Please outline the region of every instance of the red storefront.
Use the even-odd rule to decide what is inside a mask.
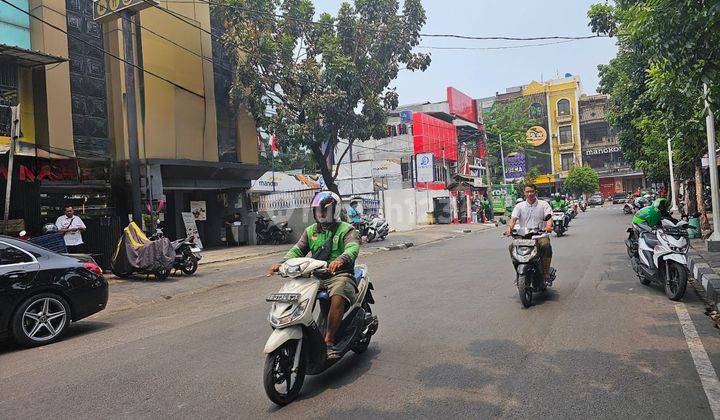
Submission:
[[[426,114],[417,112],[413,114],[413,132],[414,154],[423,153],[433,153],[435,160],[436,173],[443,172],[443,167],[450,167],[458,160],[458,148],[456,127],[452,124]],[[432,183],[416,183],[416,189],[431,189],[438,190],[445,189],[446,185],[445,180]]]

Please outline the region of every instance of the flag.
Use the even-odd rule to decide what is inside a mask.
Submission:
[[[277,142],[276,134],[272,134],[270,140],[271,151],[272,151],[274,157],[277,157],[279,154],[279,150]]]
[[[258,150],[260,154],[265,155],[266,152],[264,140],[263,140],[261,135],[258,131],[257,136],[258,146]]]

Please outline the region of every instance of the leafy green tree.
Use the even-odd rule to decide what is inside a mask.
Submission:
[[[275,133],[280,144],[305,148],[311,152],[328,187],[337,192],[331,156],[341,138],[350,143],[385,136],[386,111],[398,107],[398,94],[390,85],[401,69],[424,71],[430,65],[430,55],[412,52],[420,41],[419,33],[427,18],[420,0],[405,0],[402,10],[396,0],[357,0],[343,3],[336,16],[326,13],[321,14],[317,22],[313,22],[315,10],[312,0],[227,0],[227,7],[223,8],[228,41],[238,46],[233,96],[246,106],[265,131]]]
[[[582,166],[574,166],[569,172],[564,184],[565,189],[574,194],[590,194],[599,190],[599,177],[596,171],[587,165]]]

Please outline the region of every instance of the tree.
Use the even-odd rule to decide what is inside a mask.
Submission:
[[[348,140],[349,145],[335,161],[340,161],[354,142],[385,136],[386,111],[398,107],[398,96],[394,88],[389,87],[401,69],[424,71],[430,65],[430,55],[411,52],[420,41],[419,32],[427,19],[420,0],[405,0],[402,14],[398,14],[400,5],[394,0],[355,0],[353,4],[343,2],[337,16],[322,13],[317,22],[313,22],[315,11],[312,0],[227,0],[223,15],[227,32],[227,41],[237,46],[238,54],[235,60],[235,79],[233,85],[233,97],[248,108],[260,126],[267,132],[275,133],[279,143],[305,148],[311,152],[328,187],[336,192],[337,167],[333,172],[331,157],[340,139]]]
[[[590,194],[599,190],[599,177],[596,171],[587,165],[582,166],[574,166],[569,172],[564,184],[565,189],[574,194]]]

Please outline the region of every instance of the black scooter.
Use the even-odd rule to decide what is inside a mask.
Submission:
[[[272,244],[276,245],[288,243],[290,233],[292,232],[292,228],[288,227],[288,222],[282,222],[278,224],[273,223],[272,220],[261,215],[258,215],[255,222],[256,240],[256,244]]]
[[[533,293],[540,292],[544,292],[547,288],[551,286],[556,276],[556,270],[551,267],[550,272],[549,281],[545,281],[544,271],[538,243],[537,239],[542,233],[538,228],[532,229],[515,229],[511,232],[513,240],[511,251],[511,259],[516,271],[516,284],[522,305],[527,308],[532,305],[533,297]],[[552,216],[548,215],[545,220]]]
[[[191,236],[170,242],[175,250],[175,260],[173,265],[173,269],[181,271],[187,275],[193,275],[197,270],[199,261],[202,257],[200,253],[201,249],[194,244],[194,237]],[[160,228],[158,228],[155,234],[150,237],[151,240],[156,240],[165,236]]]

